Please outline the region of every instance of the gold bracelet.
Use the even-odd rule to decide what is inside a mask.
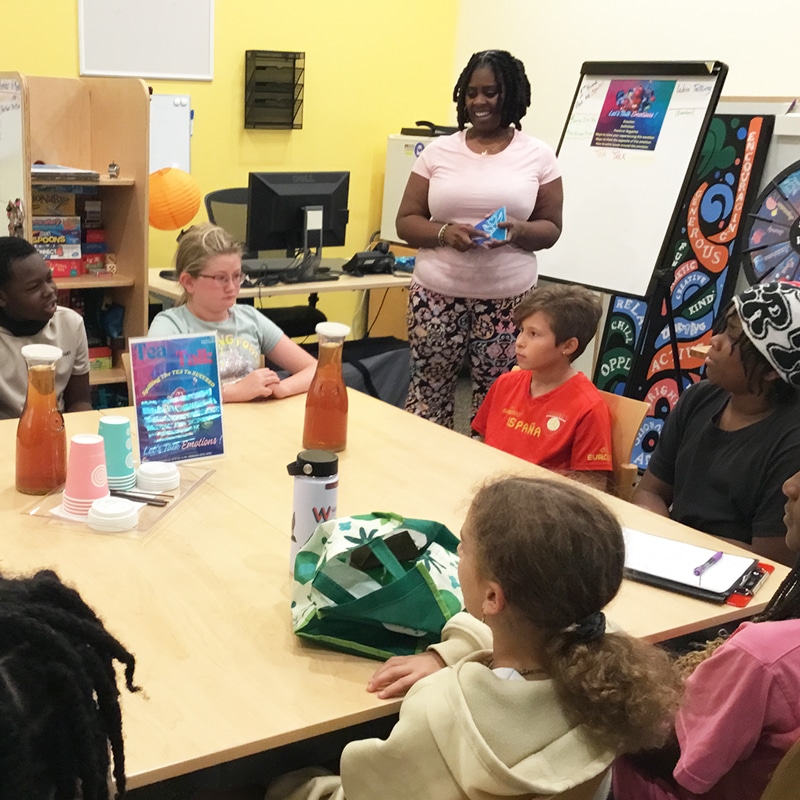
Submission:
[[[451,223],[445,223],[438,232],[437,237],[438,243],[440,247],[445,247],[446,245],[444,237],[445,231],[449,227]]]

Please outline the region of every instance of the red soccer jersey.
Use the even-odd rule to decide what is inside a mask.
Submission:
[[[530,396],[531,371],[517,370],[500,376],[492,386],[471,425],[484,439],[487,444],[555,471],[608,471],[612,470],[610,414],[607,407],[597,389],[582,373],[578,373],[550,392],[537,397]]]

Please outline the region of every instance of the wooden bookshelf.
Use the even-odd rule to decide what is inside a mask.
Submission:
[[[125,307],[124,332],[125,337],[145,335],[148,321],[148,253],[149,93],[145,82],[132,78],[57,78],[19,75],[22,87],[25,130],[22,158],[24,167],[29,173],[33,162],[64,165],[99,172],[99,181],[47,180],[30,179],[32,186],[89,186],[97,188],[96,198],[102,202],[102,218],[109,250],[116,255],[116,275],[103,277],[56,278],[58,288],[73,290],[104,288],[108,290],[108,299]],[[121,177],[114,179],[107,175],[110,162],[120,165]],[[30,215],[26,215],[26,237],[31,238]],[[32,197],[28,188],[26,208],[30,208]]]
[[[77,290],[99,288],[132,287],[136,285],[135,278],[116,275],[103,276],[99,277],[89,275],[65,278],[54,278],[58,289],[71,290]]]
[[[123,368],[116,368],[95,370],[91,370],[89,374],[90,378],[90,385],[94,386],[101,385],[126,383],[126,376]]]
[[[90,186],[98,190],[91,197],[102,202],[102,219],[109,251],[116,255],[116,274],[100,277],[88,275],[74,278],[56,278],[57,288],[72,291],[106,289],[105,300],[125,306],[123,334],[127,337],[146,335],[148,320],[148,225],[149,125],[150,100],[147,86],[142,80],[131,78],[55,78],[0,72],[0,90],[5,100],[2,126],[4,141],[0,151],[0,181],[6,195],[3,205],[10,199],[21,197],[25,207],[24,236],[31,240],[31,195],[35,187]],[[59,165],[98,172],[98,181],[31,177],[31,165],[36,162]],[[90,372],[90,384],[125,383],[124,370],[116,369]],[[113,162],[120,166],[120,177],[110,178],[107,167]]]

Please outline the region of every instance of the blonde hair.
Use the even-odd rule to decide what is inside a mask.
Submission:
[[[665,651],[622,633],[603,633],[601,610],[616,596],[623,578],[624,544],[620,523],[602,502],[575,485],[546,479],[510,477],[487,484],[475,494],[468,517],[480,568],[500,584],[508,603],[546,635],[546,665],[567,713],[621,753],[662,746],[669,735],[680,698],[680,681]],[[586,620],[594,622],[592,635],[586,636]]]
[[[211,223],[205,223],[188,229],[180,238],[174,261],[175,268],[178,278],[185,273],[195,278],[200,274],[210,258],[220,255],[236,254],[241,257],[243,251],[241,245],[222,228]],[[185,304],[188,298],[184,289],[176,305]]]

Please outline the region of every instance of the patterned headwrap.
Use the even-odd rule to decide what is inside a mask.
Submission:
[[[791,385],[800,386],[800,284],[789,282],[774,282],[765,284],[756,284],[735,297],[733,302],[740,318],[745,335],[776,371],[782,380]]]

